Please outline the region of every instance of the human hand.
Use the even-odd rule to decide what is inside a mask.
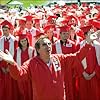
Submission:
[[[89,31],[87,37],[86,35],[86,39],[87,43],[92,44],[90,43],[98,38],[97,34],[94,33]]]
[[[0,58],[7,62],[7,63],[14,64],[14,60],[12,56],[8,51],[7,49],[5,54],[4,52],[0,50]]]
[[[95,71],[91,74],[90,73],[90,77],[93,78],[95,75],[96,74]]]
[[[94,33],[96,34],[99,39],[100,37],[100,30],[98,30]]]
[[[9,72],[9,68],[7,67],[8,68],[1,67],[2,72],[5,74],[7,74]]]
[[[91,76],[87,73],[84,71],[83,73],[83,77],[87,80],[91,80]]]

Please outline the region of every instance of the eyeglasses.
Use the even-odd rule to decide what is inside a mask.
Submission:
[[[46,45],[50,46],[51,45],[50,41],[49,43],[43,43],[42,46],[48,46]]]

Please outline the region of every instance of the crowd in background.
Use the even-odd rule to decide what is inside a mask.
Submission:
[[[92,34],[98,34],[98,37],[100,37],[100,5],[98,4],[92,4],[82,3],[80,6],[76,4],[67,5],[67,4],[61,6],[57,4],[54,4],[50,6],[42,6],[31,7],[27,9],[21,9],[19,10],[15,8],[16,9],[3,10],[5,11],[0,12],[0,50],[4,51],[5,53],[7,49],[12,55],[19,66],[21,66],[24,62],[33,57],[38,55],[35,49],[35,44],[39,37],[43,36],[44,35],[48,37],[52,43],[52,54],[65,54],[74,53],[81,49],[86,43],[85,39],[87,35]],[[90,44],[92,49],[87,53],[87,55],[82,61],[78,62],[80,66],[71,66],[69,67],[64,76],[65,76],[64,82],[65,80],[65,100],[100,100],[100,38],[96,39],[98,40],[92,41],[94,42]],[[31,80],[26,80],[18,79],[20,80],[13,79],[9,73],[9,70],[8,63],[0,59],[0,100],[35,100],[35,94],[31,92],[33,92],[32,87]],[[85,74],[82,74],[83,71],[85,71]]]

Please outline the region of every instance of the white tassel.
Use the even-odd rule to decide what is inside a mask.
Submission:
[[[81,62],[83,66],[84,69],[88,68],[87,67],[86,56]]]
[[[57,54],[61,54],[62,52],[62,50],[60,41],[59,39],[56,43],[55,41],[56,50]]]

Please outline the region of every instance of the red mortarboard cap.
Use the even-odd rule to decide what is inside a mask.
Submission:
[[[99,12],[96,16],[96,19],[99,20],[100,20],[100,14]]]
[[[44,35],[44,33],[43,33],[38,30],[36,30],[36,35],[33,37],[38,37],[42,35]]]
[[[82,15],[77,17],[81,20],[82,19],[86,19],[86,15]]]
[[[27,38],[29,37],[25,34],[20,34],[18,35],[19,39],[20,40],[21,40],[25,38],[29,39]]]
[[[65,11],[63,11],[62,14],[62,16],[67,16],[67,12]]]
[[[92,26],[90,24],[89,26],[85,26],[80,28],[84,33],[89,31],[90,30]]]
[[[74,19],[75,20],[74,24],[75,22],[78,26],[78,18],[77,17],[73,15],[70,15],[66,17],[67,20],[71,20]]]
[[[95,27],[100,29],[100,21],[94,20],[93,19],[92,25]]]
[[[82,30],[78,30],[77,32],[76,30],[76,34],[81,37],[84,38],[85,38],[84,33]]]
[[[82,7],[87,7],[89,5],[86,3],[82,3]]]
[[[79,5],[75,4],[70,5],[75,9],[79,8],[78,7],[78,6]]]
[[[57,18],[57,16],[53,15],[55,16],[49,15],[51,16],[48,16],[47,20],[50,21],[54,18]]]
[[[62,24],[67,24],[69,20],[66,19],[66,20],[61,21]]]
[[[19,24],[22,24],[26,22],[25,20],[19,20]]]
[[[43,29],[45,30],[43,31],[51,30],[49,29],[53,28],[55,29],[55,25],[51,24],[48,24],[50,25],[46,25]]]
[[[2,27],[5,26],[11,29],[13,29],[13,25],[8,21],[6,20],[2,22],[1,25]]]
[[[40,23],[40,19],[39,18],[35,18],[37,19],[34,19],[35,24],[36,23]]]
[[[58,27],[60,28],[60,32],[65,32],[69,31],[71,27],[66,25],[67,26]]]
[[[88,22],[88,24],[92,25],[93,21],[93,19],[89,19]]]
[[[95,5],[95,8],[99,10],[100,9],[100,5]]]
[[[90,8],[88,6],[85,11],[82,13],[86,15],[90,13]]]
[[[26,21],[32,21],[33,17],[34,16],[29,15],[24,17],[25,19],[26,17]]]
[[[15,19],[19,21],[19,24],[22,24],[26,22],[26,18],[20,17],[19,17]]]

